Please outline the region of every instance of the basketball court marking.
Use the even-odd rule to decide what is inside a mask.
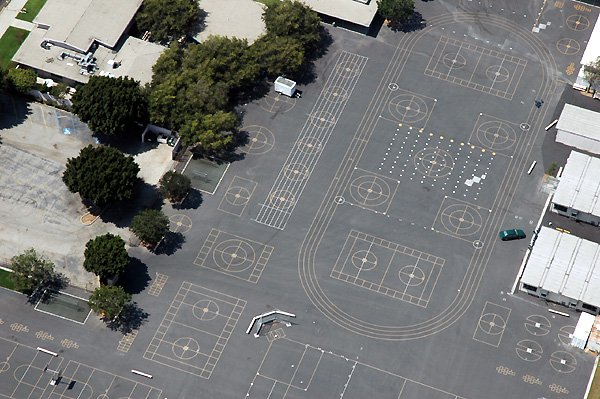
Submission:
[[[491,210],[467,202],[453,197],[445,196],[439,209],[432,227],[434,231],[470,242],[481,239],[481,230],[484,225]]]
[[[526,60],[496,51],[451,38],[442,35],[433,53],[425,70],[425,75],[430,76],[492,95],[511,100],[527,64]],[[487,80],[482,80],[481,76],[485,76]]]
[[[474,333],[473,338],[475,340],[494,347],[498,347],[500,343],[508,321],[512,309],[486,301]]]
[[[352,230],[349,234],[331,273],[331,277],[378,293],[423,307],[427,306],[445,262],[443,258],[432,255],[361,232]]]
[[[72,360],[66,361],[65,357],[59,356],[55,357],[28,346],[13,342],[1,337],[2,343],[2,357],[5,361],[0,363],[0,397],[14,399],[37,398],[63,399],[130,398],[162,399],[162,390],[154,388],[148,385]],[[50,381],[60,376],[57,384],[51,386]]]
[[[259,103],[261,108],[268,112],[273,113],[284,113],[289,111],[296,105],[297,99],[294,97],[289,97],[280,94],[276,92],[271,92],[266,96],[261,99]]]
[[[542,336],[547,335],[550,331],[551,327],[551,323],[548,318],[544,316],[535,314],[537,315],[532,315],[528,316],[524,324],[527,331],[531,334],[535,336]]]
[[[404,126],[417,129],[424,129],[437,103],[437,99],[403,89],[397,89],[398,94],[390,100],[387,107],[383,108],[381,113],[380,118],[396,123],[400,126]]]
[[[246,301],[184,281],[144,354],[144,358],[186,373],[209,379],[246,305]]]
[[[401,182],[360,168],[355,168],[352,173],[352,177],[344,195],[345,200],[351,204],[360,206],[384,214],[386,214]]]
[[[252,283],[257,283],[274,249],[274,247],[232,234],[213,228],[212,228],[193,264],[224,274],[248,281]]]
[[[316,165],[329,138],[338,121],[357,82],[369,58],[343,51],[340,55],[334,68],[323,88],[299,135],[294,147],[290,152],[271,189],[265,201],[261,206],[255,221],[268,226],[283,230],[287,223],[308,181],[310,174]],[[307,177],[302,179],[289,179],[289,165],[297,165],[302,165],[302,171]],[[336,97],[336,101],[331,101],[333,86],[335,94],[342,92],[346,95]]]
[[[170,231],[177,233],[187,233],[191,228],[193,224],[191,220],[187,215],[181,214],[175,214],[169,217],[170,225]]]
[[[404,399],[421,398],[444,399],[465,399],[456,395],[393,373],[341,355],[287,338],[271,341],[245,397],[251,399],[282,399],[343,398]],[[386,387],[377,392],[372,389],[373,386]]]
[[[518,136],[517,132],[522,133],[522,130],[518,124],[511,122],[492,116],[480,113],[468,141],[468,144],[478,146],[485,149],[490,150],[497,154],[507,157],[512,157],[516,149],[515,145],[518,141]]]
[[[218,210],[240,217],[244,211],[258,184],[257,182],[237,176],[234,177],[217,208]]]
[[[158,297],[162,291],[162,290],[168,279],[168,276],[164,274],[158,273],[156,273],[156,276],[151,285],[148,291],[148,294],[153,296]]]
[[[239,149],[243,152],[252,155],[261,155],[271,150],[275,144],[275,137],[272,131],[263,126],[255,125],[241,127],[240,132],[246,132],[248,136],[248,143]]]

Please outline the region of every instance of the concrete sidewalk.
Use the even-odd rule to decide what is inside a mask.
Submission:
[[[0,38],[10,26],[13,25],[23,29],[31,30],[34,25],[25,21],[17,20],[15,19],[19,14],[21,9],[25,6],[27,0],[13,0],[8,3],[6,7],[0,11]],[[15,25],[15,20],[18,21]],[[28,29],[28,25],[30,28]]]

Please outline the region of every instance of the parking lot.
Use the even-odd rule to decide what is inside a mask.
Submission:
[[[175,251],[157,255],[138,247],[130,250],[150,280],[133,299],[148,316],[140,326],[125,334],[107,329],[93,316],[80,325],[34,311],[17,294],[0,292],[3,301],[11,306],[1,312],[0,334],[10,340],[0,346],[8,354],[18,343],[58,352],[67,364],[81,364],[132,389],[129,394],[104,392],[107,397],[141,397],[308,398],[323,397],[428,398],[583,397],[595,358],[568,345],[578,315],[572,311],[569,318],[547,312],[555,306],[510,291],[529,240],[500,242],[498,230],[519,227],[529,235],[539,218],[547,195],[541,191],[545,163],[555,162],[553,154],[541,152],[545,131],[571,75],[569,65],[577,62],[592,27],[571,29],[569,16],[595,21],[598,10],[578,10],[571,1],[548,4],[537,19],[542,5],[505,1],[492,4],[462,3],[460,12],[450,15],[440,2],[417,3],[426,24],[410,34],[383,29],[376,40],[329,27],[334,40],[325,57],[316,61],[317,79],[303,88],[302,99],[287,99],[274,93],[246,106],[243,124],[250,140],[240,151],[241,161],[232,162],[214,194],[203,194],[200,206],[164,209],[185,241]],[[246,331],[253,317],[277,309],[294,314],[289,327],[284,322],[267,326],[257,339]],[[9,398],[28,397],[30,391],[49,394],[29,379],[27,391],[2,392]],[[33,362],[25,357],[6,361],[13,371]],[[100,381],[89,398],[113,386]],[[152,380],[130,372],[134,369],[153,375]],[[542,166],[526,174],[533,159]]]

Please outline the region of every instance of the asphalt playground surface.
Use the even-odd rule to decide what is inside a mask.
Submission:
[[[180,209],[164,208],[171,218],[173,231],[183,237],[177,246],[154,255],[139,247],[129,251],[139,260],[132,274],[141,324],[126,334],[110,330],[94,316],[80,324],[35,311],[20,294],[0,291],[0,361],[0,394],[10,398],[289,398],[583,398],[595,358],[567,345],[579,315],[563,308],[510,291],[530,239],[501,243],[496,235],[500,229],[521,228],[529,234],[535,228],[547,197],[542,191],[542,175],[552,162],[564,164],[568,151],[553,144],[544,128],[554,120],[575,73],[599,10],[568,1],[548,2],[542,10],[542,1],[459,1],[458,5],[436,0],[416,3],[423,19],[422,28],[406,34],[383,28],[376,39],[329,27],[334,42],[315,66],[316,80],[302,87],[302,99],[290,99],[274,94],[246,106],[244,126],[249,142],[240,150],[241,160],[233,162],[214,193]],[[296,314],[289,327],[280,322],[266,327],[258,338],[245,332],[254,316],[276,309]],[[49,385],[54,370],[63,370],[58,385]],[[570,318],[548,312],[548,308],[570,313]],[[533,160],[539,162],[531,174],[526,174]],[[152,380],[130,370],[138,370],[153,376]],[[37,351],[39,346],[58,355]]]

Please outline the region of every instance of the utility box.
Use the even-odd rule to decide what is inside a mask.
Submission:
[[[276,80],[274,85],[275,87],[275,91],[279,93],[293,98],[296,94],[296,82],[286,78],[279,76]]]

